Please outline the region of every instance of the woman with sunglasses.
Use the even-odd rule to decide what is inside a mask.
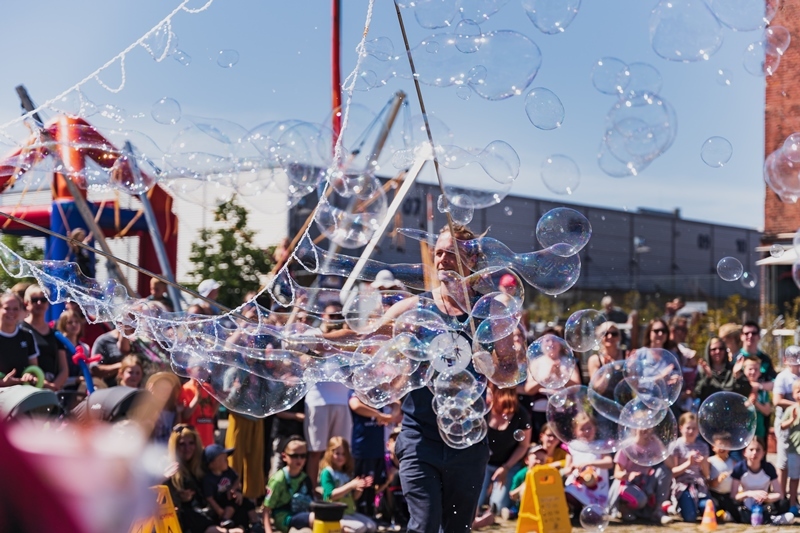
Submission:
[[[645,330],[644,341],[644,347],[664,349],[676,354],[676,347],[674,343],[671,339],[671,332],[667,322],[660,318],[655,318],[647,326]]]
[[[722,339],[715,336],[710,339],[706,348],[705,358],[701,358],[698,362],[698,372],[697,379],[694,389],[695,397],[702,402],[714,393],[722,391],[733,391],[748,397],[751,391],[751,387],[746,377],[742,373],[737,377],[733,370],[733,364],[729,359],[726,345]]]
[[[32,334],[39,352],[38,364],[46,376],[45,388],[57,391],[62,389],[66,383],[69,375],[69,370],[65,347],[56,337],[55,332],[49,325],[46,319],[46,313],[49,308],[49,303],[40,285],[33,284],[26,289],[23,301],[29,314],[20,326]]]
[[[182,531],[189,533],[202,533],[243,532],[237,528],[227,529],[214,525],[213,521],[202,511],[207,505],[202,495],[203,461],[203,447],[199,434],[192,426],[182,424],[174,427],[168,442],[168,450],[170,459],[175,463],[174,472],[165,482],[169,489],[175,506]]]
[[[596,336],[600,343],[599,349],[597,353],[590,355],[587,362],[588,377],[591,378],[599,368],[609,363],[623,359],[625,354],[620,348],[620,341],[621,335],[620,331],[614,322],[606,321],[596,328]]]

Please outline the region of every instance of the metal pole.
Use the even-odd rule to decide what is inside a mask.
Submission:
[[[406,97],[406,93],[399,91],[395,93],[393,101],[386,120],[383,125],[375,143],[368,162],[367,169],[368,170],[375,164],[383,148],[401,107]]]
[[[340,0],[332,0],[332,32],[331,63],[332,75],[331,79],[332,101],[332,127],[334,135],[333,138],[334,144],[332,149],[335,149],[336,143],[341,131],[342,111],[341,77],[340,62],[340,44],[341,22],[340,14],[341,4]]]
[[[144,216],[146,220],[149,232],[157,257],[160,266],[164,277],[175,283],[175,277],[173,272],[161,237],[157,220],[147,193],[146,192],[137,196],[142,204]],[[128,156],[128,161],[131,169],[132,175],[135,180],[142,181],[142,175],[135,158],[133,146],[130,141],[126,141],[124,145],[125,152]],[[167,287],[170,298],[173,303],[173,311],[178,312],[182,310],[180,293],[175,286],[168,284]]]

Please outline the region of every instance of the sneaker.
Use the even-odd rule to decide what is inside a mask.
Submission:
[[[785,513],[779,514],[771,518],[772,525],[786,525],[793,524],[794,520],[794,514],[789,512]]]
[[[671,516],[667,515],[662,515],[660,518],[660,524],[663,525],[667,525],[672,523],[673,522],[673,518]]]
[[[733,522],[733,516],[727,511],[725,511],[723,515],[722,520],[725,522]]]
[[[651,517],[651,521],[656,524],[666,525],[672,523],[673,519],[668,515],[665,514],[661,511],[656,511]]]
[[[506,507],[503,507],[500,512],[500,515],[503,520],[509,520],[511,513],[510,509]]]

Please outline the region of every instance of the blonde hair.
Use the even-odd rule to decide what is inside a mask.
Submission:
[[[127,355],[122,359],[120,363],[120,367],[117,374],[116,381],[120,386],[123,378],[123,372],[128,368],[132,367],[137,366],[141,369],[142,373],[142,378],[139,384],[138,388],[141,388],[142,382],[144,382],[144,368],[139,358],[135,355]]]
[[[37,284],[30,284],[25,290],[23,299],[24,303],[28,303],[33,295],[41,293],[46,297],[47,295],[43,289]]]
[[[336,448],[341,447],[343,448],[346,458],[345,464],[340,471],[352,476],[354,471],[354,460],[350,451],[350,447],[349,443],[345,438],[338,436],[334,436],[329,440],[328,445],[320,464],[321,469],[329,466],[334,470],[338,470],[333,464],[333,453]]]
[[[596,421],[588,414],[582,411],[575,415],[572,421],[572,426],[573,430],[588,422],[592,423],[596,428]]]
[[[171,478],[174,486],[179,490],[183,490],[187,488],[188,482],[192,477],[201,482],[204,474],[202,462],[203,452],[203,445],[199,433],[192,427],[185,425],[179,425],[173,429],[168,442],[168,451],[170,459],[178,463],[178,470]],[[178,440],[184,436],[189,436],[195,440],[195,450],[194,454],[186,464],[178,458],[177,450],[178,446]]]
[[[697,423],[698,419],[696,414],[689,412],[685,412],[680,416],[679,421],[679,427],[683,427],[686,423],[693,422]]]

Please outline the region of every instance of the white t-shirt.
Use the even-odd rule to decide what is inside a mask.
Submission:
[[[309,390],[305,398],[305,405],[313,407],[327,405],[348,405],[349,395],[349,390],[345,385],[335,382],[317,382]]]
[[[718,478],[722,473],[726,473],[729,475],[713,490],[721,494],[729,494],[731,491],[732,483],[732,479],[731,475],[734,469],[735,463],[731,457],[724,461],[719,456],[715,455],[708,458],[708,460],[710,467],[710,476],[712,480]]]
[[[773,394],[781,394],[784,399],[792,400],[792,383],[800,377],[792,373],[791,369],[787,367],[778,374],[774,382],[773,389]],[[779,427],[784,408],[782,407],[776,407],[775,420],[775,424]]]

